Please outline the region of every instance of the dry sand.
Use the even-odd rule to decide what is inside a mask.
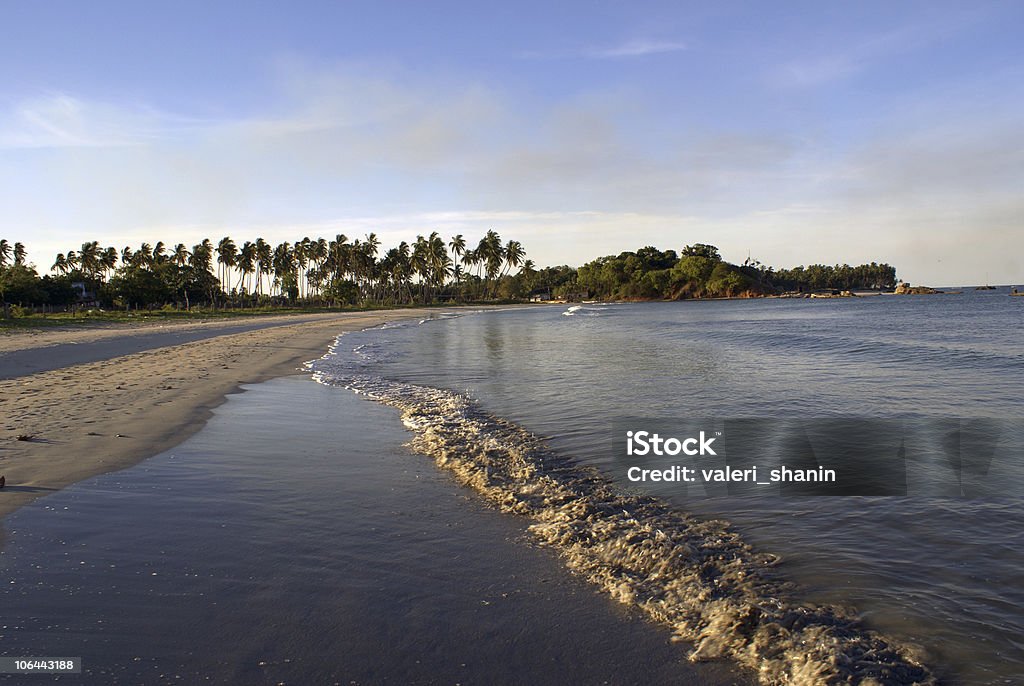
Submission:
[[[297,372],[303,362],[321,356],[337,334],[401,319],[421,318],[431,313],[425,309],[298,316],[297,323],[283,325],[278,317],[259,319],[269,327],[149,350],[102,361],[80,364],[0,381],[0,475],[5,475],[7,484],[0,492],[0,518],[41,495],[98,474],[119,470],[172,447],[202,427],[213,408],[241,385]],[[100,340],[147,332],[153,326],[66,330],[4,336],[2,351],[40,347],[40,354],[60,355],[62,343]],[[235,320],[224,322],[224,327],[239,323]],[[174,324],[185,328],[197,324]]]
[[[0,330],[0,353],[73,343],[77,344],[162,333],[204,331],[235,328],[249,324],[259,328],[309,322],[336,321],[340,318],[349,319],[368,318],[376,321],[390,314],[398,319],[406,310],[343,313],[321,313],[245,316],[204,319],[200,318],[174,322],[158,318],[148,319],[143,316],[134,322],[83,322],[52,328]],[[428,310],[417,310],[419,317]]]

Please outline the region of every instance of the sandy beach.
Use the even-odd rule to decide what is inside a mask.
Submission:
[[[336,334],[399,320],[429,316],[433,310],[410,310],[285,316],[205,322],[64,329],[14,333],[0,336],[0,378],[0,393],[0,475],[6,476],[6,485],[0,492],[0,517],[39,497],[97,474],[123,469],[177,444],[200,429],[214,407],[243,383],[253,383],[296,372],[303,362],[323,354]],[[6,361],[17,353],[19,360],[48,370],[24,375],[8,371]],[[202,339],[169,346],[160,334],[194,334],[201,330]],[[125,345],[137,347],[158,346],[130,354],[119,354]],[[79,363],[83,346],[91,346],[89,355],[96,361]]]

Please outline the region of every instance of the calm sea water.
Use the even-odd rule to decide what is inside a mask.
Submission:
[[[1024,683],[1024,507],[1020,423],[1024,413],[1024,298],[1012,298],[1004,290],[926,297],[879,296],[837,300],[773,300],[561,306],[457,316],[343,336],[332,354],[315,365],[322,380],[350,386],[408,410],[412,401],[393,401],[405,391],[389,382],[447,390],[473,400],[474,407],[544,437],[556,454],[599,469],[618,486],[629,489],[608,448],[609,428],[624,417],[840,417],[929,419],[994,418],[1004,421],[996,463],[1005,486],[996,497],[740,497],[692,498],[672,484],[648,484],[644,489],[679,510],[730,521],[746,542],[783,560],[772,573],[798,583],[797,595],[811,602],[837,604],[861,619],[866,627],[923,649],[924,660],[943,682],[980,685]]]

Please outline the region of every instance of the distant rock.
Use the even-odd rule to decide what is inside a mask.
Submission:
[[[833,290],[820,291],[811,293],[809,297],[812,298],[844,298],[857,297],[856,294],[849,290],[831,289]]]
[[[927,286],[912,286],[907,282],[902,282],[897,285],[894,293],[898,295],[911,294],[938,294],[943,292]]]

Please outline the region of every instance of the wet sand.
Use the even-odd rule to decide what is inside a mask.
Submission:
[[[79,364],[104,360],[162,347],[187,343],[230,334],[307,323],[321,323],[334,321],[341,317],[355,319],[367,318],[376,322],[386,311],[369,312],[268,315],[169,322],[157,320],[130,322],[80,324],[53,329],[0,332],[0,379],[8,379]],[[406,310],[394,310],[397,319]]]
[[[387,321],[431,316],[438,310],[414,309],[370,312],[286,316],[160,326],[107,327],[7,334],[0,338],[0,475],[6,476],[6,485],[0,492],[0,518],[41,496],[97,474],[123,469],[179,443],[202,427],[212,410],[243,383],[253,383],[294,372],[305,361],[322,355],[337,333],[375,326]],[[199,336],[199,340],[176,344],[174,336]],[[47,370],[26,374],[17,370],[25,366]],[[87,345],[91,361],[83,362],[81,350]]]
[[[554,551],[531,545],[526,519],[501,514],[404,444],[410,438],[394,410],[302,377],[286,377],[247,387],[217,408],[204,428],[181,444],[130,469],[89,479],[22,509],[4,521],[12,536],[0,555],[0,575],[7,581],[0,638],[8,654],[80,655],[84,672],[70,679],[79,684],[532,684],[692,684],[696,686],[745,686],[753,680],[727,663],[688,664],[687,646],[670,642],[670,634],[568,572]]]

